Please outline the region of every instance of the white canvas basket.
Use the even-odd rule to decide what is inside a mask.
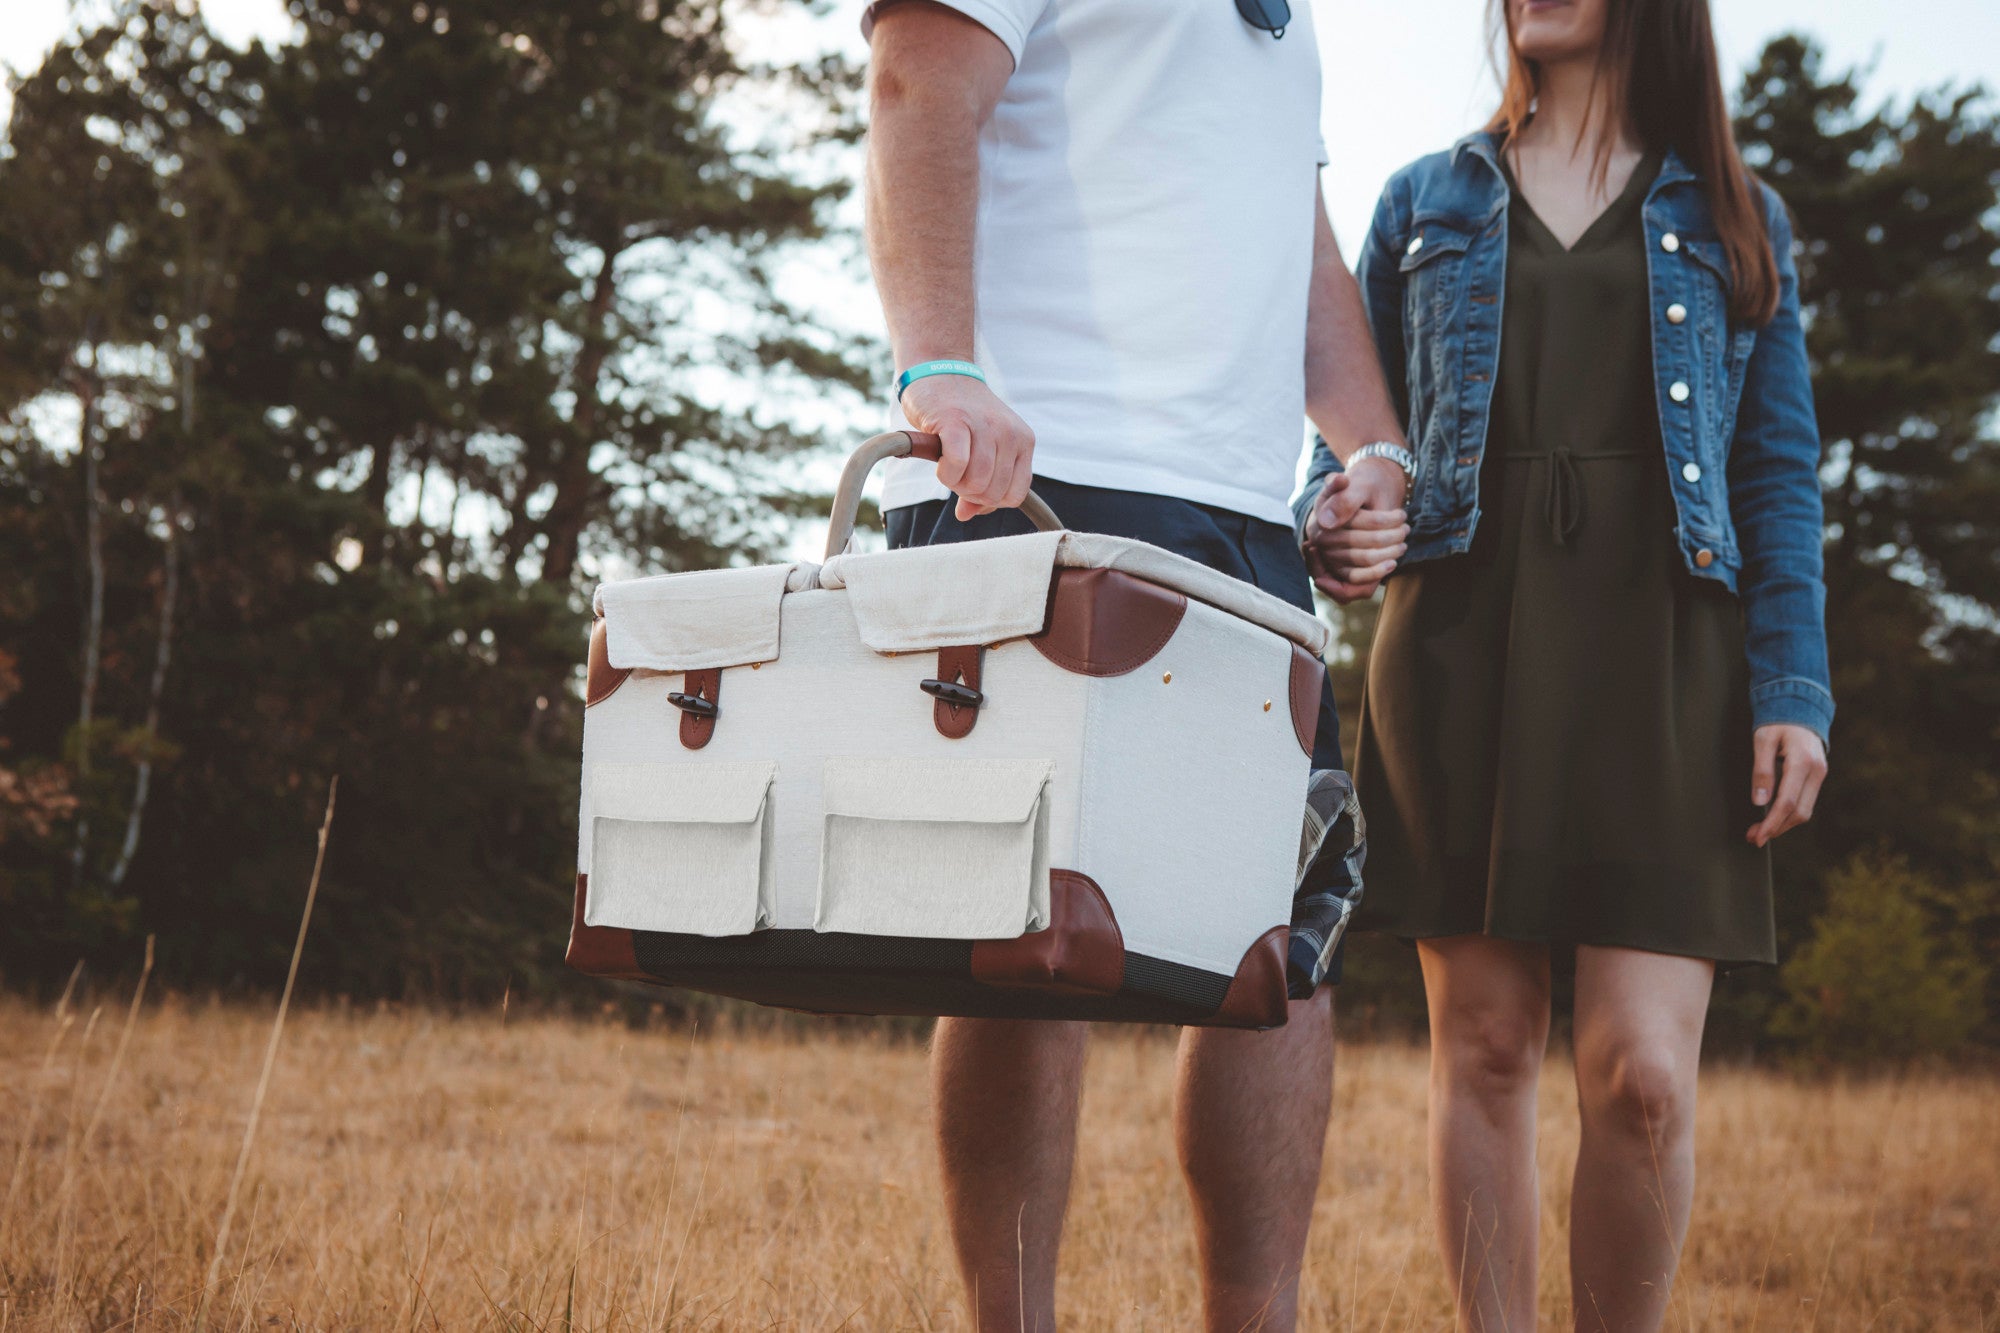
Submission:
[[[1285,940],[1328,630],[1318,619],[1229,576],[1141,542],[1063,531],[1039,501],[1023,507],[1043,530],[1025,536],[868,554],[831,554],[825,563],[709,571],[607,584],[599,591],[587,689],[577,900],[569,958],[580,969],[821,1011],[1103,1018],[1263,1026],[1283,1022]],[[874,439],[851,461],[836,503],[830,550],[845,551],[862,478],[879,458],[935,449],[930,438],[899,433]]]

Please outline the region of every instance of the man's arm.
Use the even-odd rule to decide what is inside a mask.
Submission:
[[[972,360],[974,352],[974,249],[979,183],[978,139],[1014,67],[1007,45],[985,27],[930,0],[906,0],[878,9],[873,25],[866,228],[869,253],[898,370],[935,359]],[[941,374],[913,381],[901,402],[912,424],[942,438],[938,480],[959,495],[959,518],[1021,503],[1030,484],[1033,435],[1024,422],[979,380]]]
[[[1363,444],[1374,442],[1404,443],[1404,433],[1386,384],[1357,283],[1341,254],[1322,199],[1316,193],[1314,254],[1308,312],[1306,382],[1308,415],[1342,463]],[[1372,457],[1326,477],[1301,526],[1307,554],[1317,585],[1339,602],[1369,596],[1405,550],[1408,530],[1403,504],[1410,479],[1390,460]]]

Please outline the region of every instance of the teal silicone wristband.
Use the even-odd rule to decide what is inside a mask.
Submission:
[[[897,398],[899,402],[907,388],[916,380],[936,375],[954,375],[972,378],[984,383],[986,378],[982,371],[973,363],[964,360],[945,359],[921,362],[904,371],[899,377],[897,383]]]

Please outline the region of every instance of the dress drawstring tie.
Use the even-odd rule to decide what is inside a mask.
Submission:
[[[1586,509],[1586,493],[1578,463],[1598,460],[1657,457],[1659,451],[1641,449],[1573,450],[1565,445],[1542,452],[1505,454],[1508,462],[1546,462],[1548,470],[1544,499],[1544,517],[1551,540],[1556,547],[1568,547],[1583,525]]]
[[[1582,523],[1584,499],[1572,452],[1566,446],[1551,450],[1549,457],[1548,482],[1545,500],[1545,512],[1552,541],[1558,547],[1566,546]]]

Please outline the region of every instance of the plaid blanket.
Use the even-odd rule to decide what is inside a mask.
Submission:
[[[1366,854],[1366,826],[1350,776],[1339,769],[1319,769],[1310,773],[1293,903],[1287,970],[1289,998],[1308,999],[1326,977],[1351,916],[1363,893],[1362,869]]]

